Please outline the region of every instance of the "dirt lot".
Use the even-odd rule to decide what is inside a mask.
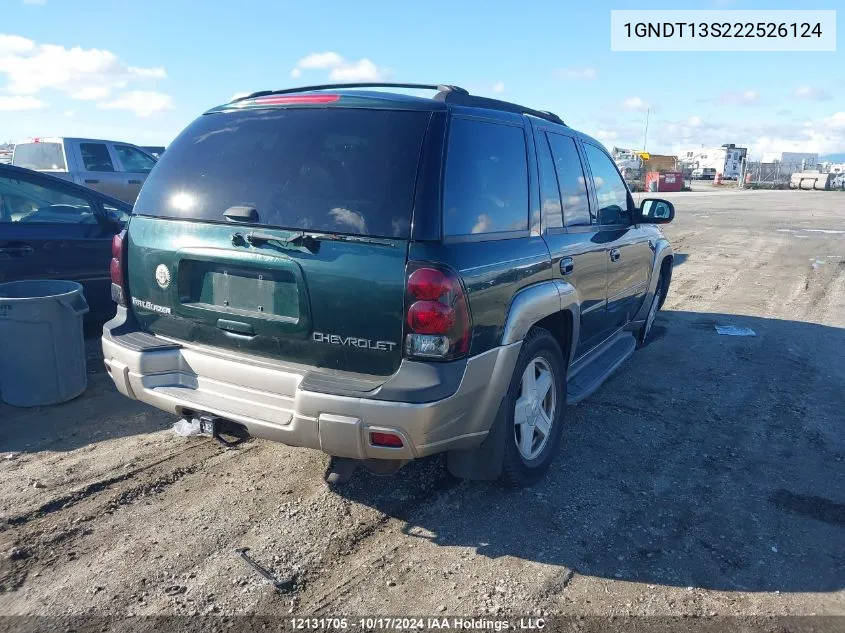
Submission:
[[[332,492],[321,481],[327,460],[323,454],[257,441],[227,452],[208,439],[174,437],[172,417],[119,396],[102,370],[96,340],[90,341],[90,385],[85,395],[63,406],[28,411],[0,405],[0,612],[7,614],[111,613],[116,614],[554,614],[845,614],[845,195],[833,192],[676,193],[678,219],[667,230],[678,255],[672,289],[653,342],[627,362],[594,396],[570,410],[560,456],[546,480],[532,489],[508,493],[495,485],[455,482],[435,459],[413,464],[391,479],[359,474],[349,486]],[[295,587],[278,593],[234,554],[241,545]],[[720,336],[714,325],[750,326],[754,338]]]

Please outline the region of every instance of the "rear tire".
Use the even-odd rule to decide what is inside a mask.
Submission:
[[[558,451],[564,423],[566,400],[566,367],[559,344],[547,330],[533,327],[524,340],[508,391],[503,402],[505,421],[504,453],[500,481],[510,487],[518,488],[531,485],[539,481],[549,468]]]
[[[645,321],[638,334],[638,346],[642,347],[646,345],[652,332],[655,319],[665,300],[667,281],[667,275],[666,271],[661,271],[652,301]]]

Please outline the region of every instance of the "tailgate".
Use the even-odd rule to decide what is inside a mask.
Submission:
[[[205,114],[174,141],[142,188],[128,232],[128,276],[130,305],[145,330],[174,338],[322,368],[384,376],[395,372],[402,358],[405,268],[419,156],[430,113],[342,108],[281,109]]]

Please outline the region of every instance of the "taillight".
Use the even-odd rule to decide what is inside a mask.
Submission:
[[[465,294],[460,280],[454,272],[446,268],[418,263],[409,263],[406,285],[406,317],[407,333],[405,339],[405,352],[407,356],[430,359],[449,360],[465,355],[469,348],[471,322]]]
[[[118,304],[125,307],[127,304],[127,299],[128,293],[126,285],[125,265],[126,241],[126,230],[124,229],[113,237],[111,251],[112,257],[109,265],[111,280],[111,295],[113,300]]]

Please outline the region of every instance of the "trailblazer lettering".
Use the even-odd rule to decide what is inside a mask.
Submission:
[[[383,341],[374,341],[367,339],[350,336],[344,337],[334,334],[327,334],[319,332],[313,332],[313,339],[315,342],[335,345],[348,346],[379,351],[392,351],[397,344],[393,342]]]
[[[158,305],[152,303],[148,301],[143,300],[133,297],[132,302],[135,306],[161,314],[171,314],[171,308]]]

